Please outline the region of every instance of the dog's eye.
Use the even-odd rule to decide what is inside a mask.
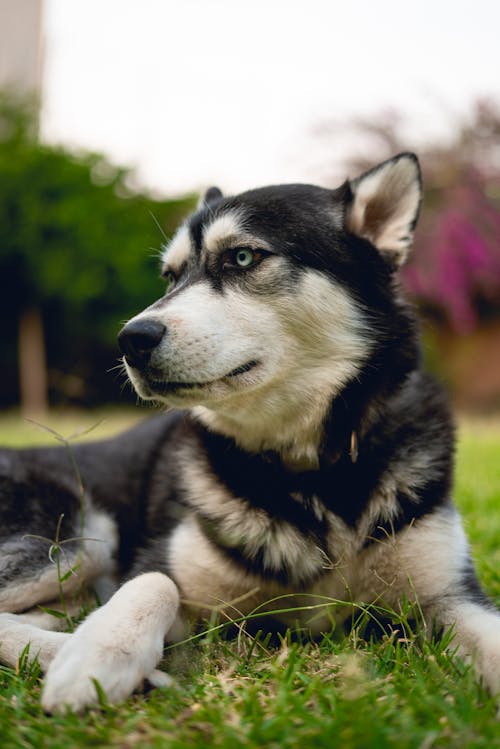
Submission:
[[[254,253],[252,250],[243,248],[236,250],[234,256],[235,264],[241,267],[248,267],[254,263]]]
[[[223,266],[226,268],[239,268],[243,269],[248,268],[256,264],[270,253],[263,250],[255,250],[245,247],[238,248],[225,252]]]
[[[175,274],[171,271],[170,270],[166,270],[161,273],[162,278],[166,283],[166,293],[168,293],[168,291],[172,289],[175,284],[176,280]]]

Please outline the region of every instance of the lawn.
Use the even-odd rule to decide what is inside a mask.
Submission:
[[[406,628],[404,636],[388,636],[376,642],[365,642],[355,631],[348,636],[330,635],[318,643],[298,642],[289,637],[271,645],[264,636],[253,638],[244,634],[236,640],[226,640],[215,631],[165,653],[165,667],[177,678],[177,687],[135,696],[122,705],[90,710],[83,716],[45,716],[39,707],[40,684],[37,668],[20,665],[16,673],[8,669],[0,670],[0,749],[27,747],[67,748],[83,746],[140,747],[250,747],[350,749],[372,748],[427,749],[442,747],[500,749],[500,724],[496,718],[494,702],[475,681],[470,669],[446,650],[444,642],[426,642]],[[462,511],[483,586],[500,606],[500,420],[485,422],[462,421],[459,434],[456,499]],[[11,416],[0,420],[0,442],[13,445],[52,441],[50,435]],[[75,415],[45,420],[48,425],[65,435],[89,426],[101,417]],[[96,437],[133,422],[134,413],[115,413],[95,429]]]

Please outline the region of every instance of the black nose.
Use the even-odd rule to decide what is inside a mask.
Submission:
[[[118,335],[118,344],[127,361],[131,366],[136,367],[144,366],[148,361],[153,350],[161,341],[166,331],[166,327],[161,323],[153,319],[146,318],[129,322],[122,329]]]

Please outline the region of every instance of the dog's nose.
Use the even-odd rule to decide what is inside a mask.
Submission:
[[[145,318],[129,322],[122,329],[118,335],[118,344],[129,365],[136,367],[144,366],[148,362],[152,352],[161,341],[166,331],[166,327],[157,320]]]

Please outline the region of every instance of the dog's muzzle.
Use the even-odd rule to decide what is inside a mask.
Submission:
[[[159,344],[166,333],[167,329],[163,324],[153,319],[146,319],[132,320],[124,326],[118,335],[118,344],[129,365],[135,368],[139,368],[143,367],[148,363],[153,351]]]

